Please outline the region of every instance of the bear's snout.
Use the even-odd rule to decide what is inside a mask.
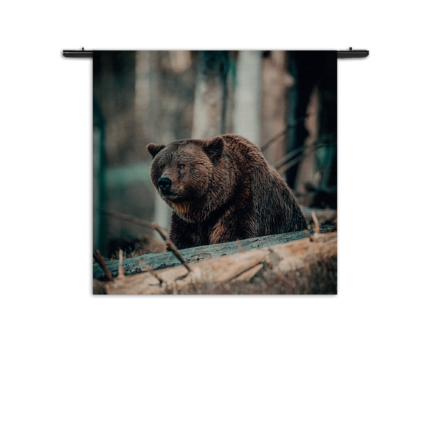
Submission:
[[[158,186],[163,193],[167,192],[170,188],[172,183],[171,179],[168,177],[162,177],[157,181]]]

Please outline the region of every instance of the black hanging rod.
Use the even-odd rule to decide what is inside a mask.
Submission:
[[[350,58],[367,58],[370,54],[369,49],[358,49],[348,48],[350,49],[337,51],[337,59],[342,60]],[[84,46],[80,49],[71,49],[63,51],[63,58],[93,58],[93,51],[85,51]]]

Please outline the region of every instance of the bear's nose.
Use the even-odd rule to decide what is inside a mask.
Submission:
[[[168,191],[172,183],[171,179],[167,177],[161,177],[158,181],[158,185],[161,190],[161,191],[165,192]]]

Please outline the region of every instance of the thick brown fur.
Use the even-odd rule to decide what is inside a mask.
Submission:
[[[306,220],[293,194],[283,179],[266,161],[258,147],[241,136],[223,135],[208,141],[190,139],[173,142],[167,145],[158,145],[150,144],[146,147],[153,157],[151,169],[151,180],[161,196],[173,210],[170,233],[170,238],[179,249],[226,242],[274,234],[298,231],[306,229]],[[172,182],[171,188],[167,194],[163,194],[158,186],[158,179],[162,177],[169,177]]]

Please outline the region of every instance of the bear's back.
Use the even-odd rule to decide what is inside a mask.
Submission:
[[[253,213],[253,227],[258,236],[302,230],[306,228],[306,221],[294,196],[287,184],[273,167],[268,164],[259,147],[241,136],[231,135],[223,135],[226,145],[226,152],[234,161],[241,176],[241,181],[251,184],[252,205]],[[244,180],[244,176],[249,177],[249,182]]]

